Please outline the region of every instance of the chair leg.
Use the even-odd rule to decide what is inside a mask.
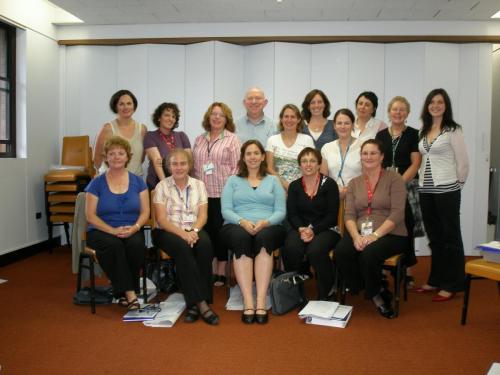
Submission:
[[[94,264],[93,259],[89,258],[89,262],[90,280],[91,284],[90,284],[91,304],[91,310],[92,314],[95,314],[96,309],[95,296],[95,275]]]
[[[77,283],[76,292],[80,291],[81,290],[82,278],[82,270],[83,254],[80,254],[79,257],[78,269],[77,278]]]
[[[228,251],[228,260],[226,265],[227,285],[227,296],[228,300],[230,298],[230,294],[232,277],[232,260],[233,254],[231,250],[229,248]]]
[[[408,294],[408,289],[406,284],[407,276],[407,268],[404,264],[403,269],[403,273],[402,277],[403,281],[403,290],[404,300],[406,303]]]
[[[399,316],[399,309],[400,295],[401,275],[401,269],[402,267],[401,260],[399,260],[396,266],[396,273],[394,279],[394,307],[395,317]]]
[[[147,281],[146,283],[147,274],[146,269],[147,271],[147,251],[148,253],[147,247],[144,253],[144,255],[143,278],[142,276],[143,283],[142,287],[143,291],[143,298],[144,304],[147,304],[148,303],[147,298]]]
[[[472,275],[470,274],[466,274],[465,286],[464,297],[463,307],[462,308],[461,325],[465,325],[466,323],[467,314],[469,298],[471,282]],[[499,284],[499,290],[500,288],[500,282]]]
[[[71,244],[69,232],[69,223],[65,222],[63,224],[66,238],[67,244],[67,245],[71,247]]]

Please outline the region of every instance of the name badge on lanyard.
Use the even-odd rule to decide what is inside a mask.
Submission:
[[[374,231],[374,224],[371,218],[372,208],[372,203],[375,190],[382,175],[382,170],[380,170],[379,178],[378,178],[377,182],[372,190],[370,183],[367,176],[365,176],[365,183],[367,191],[367,214],[361,225],[360,235],[365,236],[371,235]]]
[[[213,174],[215,168],[213,163],[210,161],[203,165],[203,171],[205,175],[209,175]]]

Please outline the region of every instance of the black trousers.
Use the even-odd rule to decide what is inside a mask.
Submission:
[[[139,277],[140,271],[143,266],[145,254],[145,244],[143,232],[138,232],[127,238],[119,238],[99,230],[90,230],[87,235],[87,245],[96,251],[97,258],[100,265],[110,280],[113,287],[113,291],[116,296],[121,295],[126,291],[134,291],[139,292],[140,288],[139,283]]]
[[[431,269],[428,284],[450,292],[464,291],[465,272],[464,270],[465,264],[464,251],[461,233],[460,222],[460,214],[461,190],[451,192],[438,194],[426,193],[420,193],[420,201],[424,225],[429,241],[429,246],[432,252],[431,257]]]
[[[211,241],[214,254],[218,261],[227,261],[227,249],[224,245],[222,239],[221,241],[220,232],[224,222],[221,212],[221,205],[220,198],[208,198],[208,219],[205,228],[208,234]]]
[[[156,228],[153,232],[153,240],[155,245],[166,251],[175,261],[176,269],[187,306],[191,306],[197,303],[204,301],[208,303],[212,303],[212,261],[213,255],[211,242],[206,232],[202,230],[198,233],[199,239],[192,248],[180,237],[172,233],[164,231]]]
[[[405,255],[405,262],[406,266],[411,267],[417,263],[417,259],[415,253],[415,238],[413,232],[415,223],[413,215],[410,205],[407,199],[405,209],[405,224],[408,234],[408,243]]]
[[[251,235],[238,225],[232,224],[225,224],[221,231],[221,235],[225,240],[225,244],[227,248],[232,250],[236,258],[238,259],[243,255],[253,258],[259,253],[262,248],[265,248],[268,254],[271,254],[274,250],[279,248],[283,245],[286,235],[286,229],[281,225],[272,225],[263,229],[254,236]]]
[[[283,260],[286,271],[300,271],[305,255],[309,263],[314,269],[317,276],[318,298],[322,299],[326,298],[334,283],[334,274],[333,263],[329,256],[329,251],[332,250],[340,239],[340,235],[332,230],[327,230],[315,235],[312,241],[308,243],[304,243],[300,238],[299,232],[294,229],[288,232],[283,251]]]
[[[366,297],[372,298],[380,292],[381,286],[382,267],[385,260],[390,257],[397,254],[406,249],[407,243],[407,237],[403,236],[389,235],[384,236],[365,247],[364,251],[357,251],[354,246],[353,241],[348,231],[346,230],[343,237],[338,244],[335,250],[335,261],[339,271],[347,285],[354,294],[365,288]]]

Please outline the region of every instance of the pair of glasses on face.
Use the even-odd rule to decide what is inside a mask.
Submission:
[[[211,118],[226,118],[226,115],[223,113],[216,112],[212,112],[210,115]]]

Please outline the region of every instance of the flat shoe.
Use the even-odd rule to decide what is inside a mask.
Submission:
[[[439,294],[436,295],[432,297],[432,302],[442,302],[451,300],[454,296],[456,294],[452,292],[449,296],[443,296]]]
[[[264,324],[268,323],[268,314],[267,310],[263,309],[256,309],[255,318],[256,323],[259,324]],[[264,314],[258,314],[257,311],[263,311],[266,313]]]
[[[219,321],[219,319],[218,315],[213,312],[209,307],[207,310],[202,313],[201,312],[201,317],[204,322],[210,325],[218,325]]]
[[[189,323],[193,323],[197,321],[199,317],[199,311],[197,307],[196,306],[192,306],[187,310],[185,315],[184,318],[184,322]]]
[[[255,310],[253,309],[244,309],[241,318],[242,322],[246,324],[253,324],[255,320]],[[245,314],[246,311],[251,311],[254,313],[250,314]]]

